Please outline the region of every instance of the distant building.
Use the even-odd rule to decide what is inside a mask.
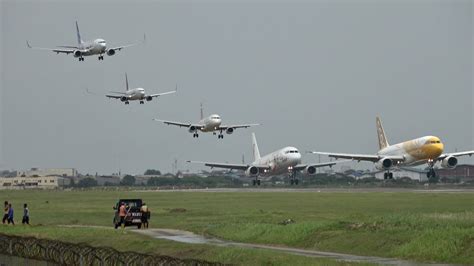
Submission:
[[[458,178],[462,181],[467,182],[474,182],[474,165],[459,165],[452,169],[437,169],[436,171],[440,178]]]
[[[120,185],[121,178],[119,177],[121,176],[96,176],[95,179],[96,179],[99,186],[110,185],[108,186],[113,186]]]
[[[4,177],[0,177],[0,189],[13,189],[34,188],[53,189],[59,187],[59,180],[62,177],[52,176],[47,176],[45,177],[12,177],[8,178]]]
[[[77,170],[73,168],[47,168],[43,169],[37,168],[32,168],[29,170],[23,171],[19,171],[16,176],[27,177],[36,177],[55,176],[77,176],[78,174]]]
[[[391,173],[393,173],[393,178],[396,179],[408,178],[412,180],[415,180],[420,182],[424,182],[428,181],[427,174],[426,176],[426,171],[417,169],[415,168],[406,168],[402,169],[395,169],[391,170]],[[356,177],[356,179],[360,179],[374,177],[377,179],[382,180],[384,179],[384,173],[386,173],[386,171],[382,170],[381,171],[377,171],[368,173],[366,173],[358,177]]]

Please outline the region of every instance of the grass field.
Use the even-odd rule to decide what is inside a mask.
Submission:
[[[29,235],[76,242],[84,242],[100,246],[111,246],[120,250],[127,250],[240,264],[314,264],[337,265],[348,264],[328,260],[302,257],[269,251],[184,244],[163,240],[151,239],[128,232],[89,228],[65,228],[57,226],[75,224],[112,226],[113,206],[118,198],[142,198],[149,206],[152,211],[151,227],[182,229],[236,241],[267,244],[372,256],[393,257],[422,262],[474,264],[474,193],[433,193],[387,192],[324,193],[310,192],[227,192],[217,193],[189,192],[139,192],[117,191],[1,191],[1,200],[13,201],[16,212],[16,220],[21,221],[22,203],[27,202],[30,207],[32,227],[6,226],[0,227],[0,232],[12,234]],[[285,219],[295,220],[295,224],[279,225]],[[173,212],[178,208],[183,208],[185,212]]]

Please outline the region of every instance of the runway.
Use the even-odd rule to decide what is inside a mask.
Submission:
[[[244,193],[253,192],[260,193],[264,192],[273,193],[277,192],[288,193],[371,193],[375,192],[388,193],[398,193],[402,192],[411,193],[474,193],[474,188],[424,188],[426,189],[418,188],[214,188],[192,189],[180,189],[168,189],[146,190],[132,190],[135,192],[147,192],[151,193],[156,192],[161,192],[165,193],[172,192],[192,192],[215,193]]]

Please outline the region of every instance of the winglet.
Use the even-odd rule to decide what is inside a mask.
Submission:
[[[26,43],[28,48],[32,48],[32,46],[30,45],[28,40],[26,40]]]
[[[129,86],[127,73],[125,73],[126,88],[126,92],[127,91],[129,90]]]
[[[178,90],[178,86],[176,82],[175,90],[177,93]]]

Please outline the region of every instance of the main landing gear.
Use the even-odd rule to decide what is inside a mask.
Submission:
[[[199,136],[199,134],[198,133],[194,133],[193,136],[193,138],[198,138]]]
[[[129,104],[129,101],[126,101],[124,102],[126,106],[127,105]]]
[[[144,100],[143,102],[141,99],[140,104],[144,104]]]
[[[393,179],[393,173],[392,173],[388,171],[385,173],[384,174],[384,180],[391,179]]]
[[[257,186],[255,185],[260,186],[261,184],[261,180],[259,179],[258,178],[257,176],[255,180],[253,180],[253,186]]]
[[[98,60],[104,60],[104,56],[103,55],[99,55]]]
[[[84,58],[83,57],[79,57],[79,61],[84,61]]]

